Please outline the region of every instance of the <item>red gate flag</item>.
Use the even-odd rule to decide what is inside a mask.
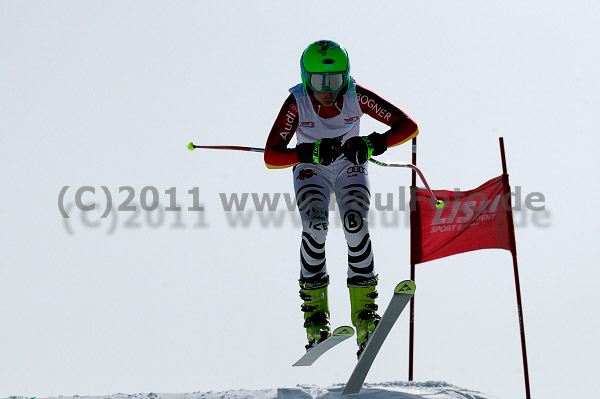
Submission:
[[[511,193],[507,169],[504,145],[504,139],[499,138],[503,174],[485,183],[473,190],[461,192],[457,191],[434,190],[433,194],[437,199],[445,201],[445,207],[437,210],[434,199],[427,190],[416,187],[416,173],[413,169],[411,191],[411,280],[415,281],[416,264],[457,254],[480,249],[495,248],[510,250],[512,255],[520,330],[526,398],[531,399],[525,335],[514,226],[511,201]],[[409,381],[413,381],[414,354],[415,304],[413,295],[410,306],[409,359]],[[413,152],[412,163],[416,165],[416,138],[412,138]]]
[[[508,185],[508,175],[501,175],[470,191],[457,191],[433,190],[434,195],[445,202],[444,208],[438,210],[426,189],[416,188],[413,200],[415,210],[411,218],[411,255],[413,264],[421,263],[452,255],[480,249],[495,248],[511,250],[510,233],[508,219],[510,189]]]

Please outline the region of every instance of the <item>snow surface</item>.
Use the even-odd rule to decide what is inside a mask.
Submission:
[[[103,396],[61,396],[47,399],[175,399],[325,399],[342,398],[343,383],[326,388],[322,388],[311,385],[299,385],[293,388],[285,388],[258,390],[239,390],[220,392],[200,392],[175,394],[165,393],[155,393],[125,394],[121,393]],[[366,383],[359,394],[346,396],[343,398],[402,399],[495,399],[494,397],[475,391],[454,386],[444,382],[433,382],[392,382],[371,384]],[[18,396],[12,396],[7,399],[40,399]]]

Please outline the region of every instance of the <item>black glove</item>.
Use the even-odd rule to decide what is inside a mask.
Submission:
[[[296,147],[298,154],[298,160],[302,163],[318,163],[327,166],[337,159],[342,153],[339,140],[329,138],[325,138],[313,143],[302,143],[297,145]]]
[[[387,146],[385,138],[382,134],[376,133],[375,132],[367,136],[356,136],[347,140],[342,148],[344,154],[348,160],[357,165],[364,163],[373,156],[382,154],[387,150]]]

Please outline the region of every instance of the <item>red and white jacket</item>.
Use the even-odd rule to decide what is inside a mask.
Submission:
[[[264,156],[265,163],[268,168],[286,168],[299,163],[296,149],[287,147],[298,128],[299,124],[306,121],[300,121],[297,101],[294,94],[290,94],[284,103],[276,119],[266,142]],[[356,84],[355,91],[361,112],[366,114],[390,127],[384,134],[388,148],[405,142],[418,135],[418,128],[415,122],[401,110],[368,89]],[[312,96],[310,96],[313,108],[319,118],[328,119],[338,116],[343,108],[344,96],[340,96],[333,106],[323,106]],[[356,115],[359,119],[362,115]]]

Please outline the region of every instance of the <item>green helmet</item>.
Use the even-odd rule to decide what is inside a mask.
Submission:
[[[322,40],[310,44],[304,51],[300,61],[302,82],[305,90],[309,87],[314,91],[318,93],[328,90],[336,93],[340,91],[349,84],[350,78],[350,67],[348,53],[342,46],[335,42],[327,40]]]

